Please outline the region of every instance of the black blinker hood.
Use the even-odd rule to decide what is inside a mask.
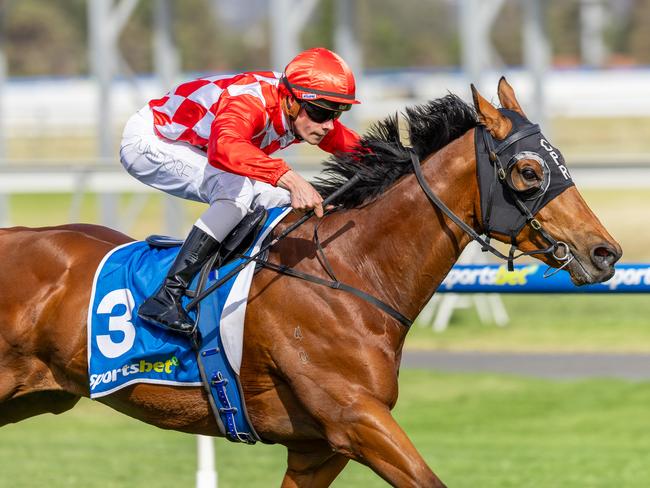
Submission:
[[[548,203],[574,184],[559,150],[555,149],[542,134],[538,127],[516,112],[505,109],[498,110],[511,121],[513,126],[511,131],[503,141],[495,140],[483,126],[478,126],[475,131],[475,141],[483,230],[484,234],[488,236],[493,232],[508,235],[513,239],[533,216]],[[508,170],[507,166],[512,157],[523,151],[527,151],[538,154],[548,167],[550,180],[547,190],[535,199],[525,200],[503,180],[499,178],[499,161],[503,170]],[[496,152],[497,160],[491,161],[489,155],[490,150]],[[516,136],[523,131],[529,133],[520,139]],[[522,204],[526,208],[519,208]]]

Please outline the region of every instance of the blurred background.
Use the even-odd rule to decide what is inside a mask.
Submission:
[[[177,83],[207,74],[271,69],[279,72],[299,50],[320,45],[337,51],[354,68],[361,102],[344,121],[362,133],[374,122],[405,108],[452,92],[470,102],[470,82],[495,104],[498,77],[506,75],[529,117],[564,154],[577,185],[592,209],[623,247],[625,262],[648,262],[650,254],[650,0],[0,0],[0,225],[44,226],[79,221],[107,224],[140,239],[153,232],[183,235],[204,207],[162,196],[129,177],[119,163],[118,148],[122,128],[128,117],[152,98],[161,96]],[[558,379],[528,377],[516,369],[501,374],[479,366],[470,372],[450,372],[405,368],[400,377],[401,394],[395,414],[432,467],[452,486],[485,487],[649,486],[650,478],[650,430],[650,384],[644,375],[568,374]],[[541,295],[437,298],[409,333],[405,350],[430,353],[541,355],[541,364],[562,361],[562,354],[624,363],[629,357],[650,365],[650,299],[641,295]],[[0,486],[141,486],[155,482],[161,486],[193,484],[194,440],[182,434],[161,432],[83,401],[81,406],[59,419],[41,417],[0,430],[0,474]],[[284,451],[272,446],[242,447],[219,442],[217,448],[222,486],[279,486],[283,471]],[[296,147],[278,154],[309,178],[317,174],[326,155],[310,147]],[[385,486],[366,469],[358,466],[347,468],[337,486]],[[474,254],[464,260],[486,260]],[[257,467],[243,470],[244,462]]]
[[[0,222],[4,224],[40,225],[93,219],[140,238],[154,231],[183,235],[194,219],[193,207],[149,193],[120,169],[117,152],[122,128],[127,118],[152,98],[161,96],[177,83],[207,74],[266,69],[280,70],[301,49],[321,45],[339,52],[355,69],[362,104],[348,114],[346,122],[362,132],[372,123],[406,107],[453,92],[469,101],[469,83],[474,83],[488,99],[496,100],[496,82],[501,75],[507,75],[530,119],[541,123],[545,133],[565,155],[583,188],[623,186],[647,190],[650,143],[650,2],[643,0],[509,0],[436,0],[399,2],[395,0],[54,0],[2,0],[0,15],[0,196]],[[295,167],[313,176],[326,154],[300,145],[282,154]],[[56,193],[63,206],[49,206],[48,215],[26,216],[20,210],[42,192]],[[626,246],[626,257],[650,257],[635,241]],[[621,211],[604,205],[617,216],[613,231],[616,235]],[[97,202],[85,202],[89,195],[101,190]]]

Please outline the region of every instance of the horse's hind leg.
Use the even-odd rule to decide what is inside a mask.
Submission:
[[[288,449],[288,466],[281,487],[284,488],[296,488],[307,487],[312,488],[329,487],[330,485],[346,465],[349,459],[341,455],[332,452],[331,448],[327,443],[317,442],[315,448],[312,442],[304,449],[298,449],[296,445]]]
[[[75,392],[66,391],[62,385],[71,381],[60,373],[53,373],[51,369],[38,360],[30,356],[23,356],[20,347],[3,341],[0,335],[0,426],[17,422],[33,416],[45,413],[59,414],[73,407],[80,398],[80,392]]]
[[[45,413],[51,413],[58,414],[66,411],[70,409],[79,401],[80,397],[64,391],[39,391],[8,399],[3,401],[0,405],[0,427],[10,423],[15,423],[30,417]]]
[[[10,368],[7,361],[0,361],[0,427],[10,423],[15,423],[30,417],[45,413],[59,414],[73,407],[81,397],[57,388],[57,384],[48,377],[47,370],[23,367]],[[5,349],[3,357],[6,358],[10,356]]]

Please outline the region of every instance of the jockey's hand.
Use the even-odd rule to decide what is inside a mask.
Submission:
[[[324,213],[322,204],[323,200],[319,193],[315,189],[314,187],[301,176],[293,170],[288,170],[277,182],[277,186],[285,189],[290,192],[291,200],[291,205],[293,209],[299,212],[305,213],[312,209],[317,217],[322,218]]]

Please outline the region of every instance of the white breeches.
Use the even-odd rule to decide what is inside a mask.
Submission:
[[[221,242],[253,206],[261,205],[267,208],[290,205],[290,195],[288,191],[263,182],[217,169],[208,163],[206,152],[185,142],[171,142],[158,137],[153,131],[153,115],[149,107],[145,106],[129,119],[124,129],[120,151],[121,163],[129,173],[143,183],[172,195],[186,199],[208,203],[210,206],[194,224]]]

